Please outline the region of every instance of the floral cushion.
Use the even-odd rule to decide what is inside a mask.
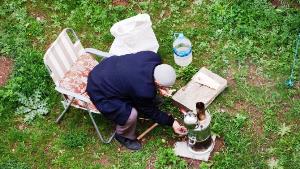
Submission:
[[[98,63],[92,56],[88,54],[84,54],[78,58],[74,65],[72,65],[72,66],[68,72],[66,72],[64,77],[59,83],[60,87],[61,87],[67,90],[75,93],[80,94],[85,97],[89,98],[89,97],[86,92],[87,80],[88,75],[89,73]],[[92,103],[88,103],[86,106],[84,102],[83,102],[75,98],[72,105],[75,106],[79,106],[85,108],[87,108],[95,112],[99,112],[96,108]]]

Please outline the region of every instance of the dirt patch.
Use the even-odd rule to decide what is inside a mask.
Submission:
[[[52,147],[51,143],[49,143],[49,145],[48,143],[44,149],[44,153],[46,153],[47,154]]]
[[[162,10],[159,16],[161,17],[159,18],[169,18],[171,15],[171,11],[169,10]]]
[[[128,5],[128,0],[113,0],[112,3],[114,6],[119,6],[117,5],[126,6]]]
[[[0,55],[0,87],[3,86],[4,86],[4,85],[7,81],[11,72],[12,72],[13,61],[10,59],[6,57],[1,57]]]
[[[248,112],[249,118],[250,116],[251,123],[252,123],[250,127],[251,127],[254,132],[255,135],[259,136],[263,134],[263,113],[258,110],[257,109],[254,105],[250,105],[249,103],[243,101],[239,101],[235,103],[234,110],[236,111],[240,111],[242,110]]]
[[[280,6],[281,6],[281,4],[280,0],[271,0],[271,2],[272,6],[276,8]]]
[[[268,83],[270,83],[270,81],[269,81],[263,77],[261,76],[263,75],[259,75],[259,72],[257,66],[256,66],[252,64],[250,64],[248,70],[248,81],[250,85],[255,86],[260,86],[264,85]]]
[[[30,14],[35,18],[36,18],[37,21],[41,21],[45,20],[46,16],[46,15],[38,11],[35,11]]]
[[[254,132],[254,134],[259,135],[259,136],[263,134],[264,133],[263,124],[263,120],[262,113],[258,111],[254,110],[255,111],[252,111],[249,113],[250,117],[252,120],[252,128]]]
[[[223,138],[217,137],[216,140],[214,149],[212,153],[211,158],[216,152],[220,152],[225,146],[225,143]]]
[[[209,159],[210,160],[212,160],[213,156],[217,153],[221,151],[225,148],[225,145],[224,138],[218,137],[216,139],[214,148],[212,153]]]
[[[192,169],[197,168],[199,168],[199,165],[202,163],[200,162],[202,161],[193,159],[185,158],[184,158],[188,165],[188,168],[194,168]]]
[[[35,18],[36,18],[37,21],[42,21],[48,19],[46,18],[50,18],[47,16],[47,12],[44,11],[44,9],[34,8],[33,6],[29,5],[27,7],[30,15]]]
[[[147,169],[155,169],[155,160],[156,160],[155,156],[153,156],[147,161],[146,168]]]
[[[229,68],[227,72],[227,77],[226,78],[229,86],[234,87],[236,85],[236,81],[234,79],[234,73],[232,72],[234,72],[233,68]]]
[[[18,129],[22,131],[27,128],[27,127],[28,126],[23,123],[22,123],[18,125]]]
[[[300,3],[295,2],[291,2],[290,7],[291,7],[295,8],[300,9]]]
[[[109,166],[111,164],[108,156],[104,155],[99,156],[101,157],[95,162],[102,165],[103,166]]]
[[[272,0],[270,1],[272,5],[272,6],[276,8],[279,7],[283,6],[288,7],[300,9],[300,4],[296,2],[292,1],[284,0]]]
[[[295,94],[292,98],[295,100],[299,100],[300,98],[300,92],[299,94]]]
[[[290,104],[285,102],[278,103],[281,105],[280,108],[278,108],[277,112],[278,110],[277,116],[280,121],[285,122],[287,120],[286,117],[286,112],[289,112],[291,108]]]
[[[240,101],[236,102],[235,101],[234,110],[239,111],[239,110],[243,110],[247,109],[248,105],[249,106],[246,102]]]
[[[295,82],[294,80],[294,88],[296,89],[300,89],[300,79],[297,78]]]
[[[165,144],[166,144],[170,147],[174,147],[174,146],[176,142],[180,142],[188,140],[188,137],[186,136],[182,136],[184,137],[177,137],[174,139],[167,140]]]

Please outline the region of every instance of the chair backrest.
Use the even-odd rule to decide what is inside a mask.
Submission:
[[[56,85],[57,87],[59,83],[59,82],[64,76],[67,71],[70,70],[71,66],[75,63],[78,57],[84,53],[84,49],[79,39],[75,33],[73,29],[67,28],[60,33],[58,37],[51,45],[48,49],[44,56],[44,62],[52,78]],[[75,41],[73,44],[72,40],[68,34],[68,33],[72,33],[73,39],[75,39]]]

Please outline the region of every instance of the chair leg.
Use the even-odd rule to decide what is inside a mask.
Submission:
[[[88,112],[91,119],[95,129],[96,129],[97,134],[99,138],[102,142],[107,144],[111,142],[115,135],[115,132],[113,132],[109,139],[105,140],[104,139],[98,128],[98,127],[94,119],[91,111],[89,109]]]
[[[64,105],[65,109],[64,110],[59,116],[56,120],[56,123],[59,123],[63,117],[64,115],[68,110],[74,99],[73,97],[70,102],[65,106]]]

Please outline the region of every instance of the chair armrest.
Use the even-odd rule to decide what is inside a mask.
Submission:
[[[60,87],[56,86],[55,89],[57,91],[61,93],[75,98],[76,99],[80,100],[87,103],[91,103],[91,101],[87,98],[79,94],[72,92]]]
[[[113,55],[114,54],[112,54],[105,52],[92,48],[86,48],[84,49],[86,53],[94,54],[98,56],[103,56],[101,57],[107,58]]]

